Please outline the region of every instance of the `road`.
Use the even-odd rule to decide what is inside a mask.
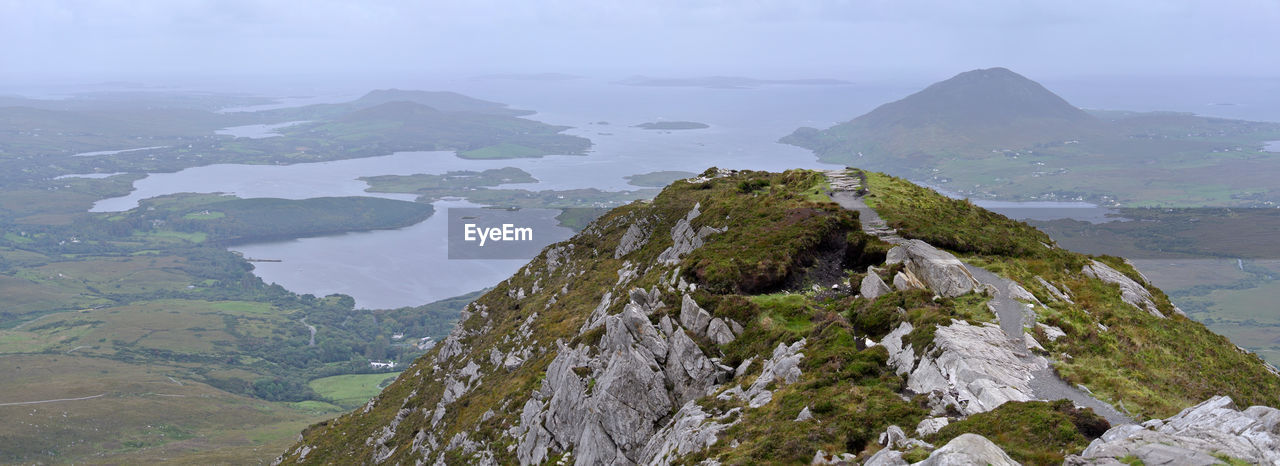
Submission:
[[[315,338],[317,331],[316,327],[306,323],[307,318],[305,316],[300,322],[309,329],[310,333],[310,337],[309,346],[315,346]]]

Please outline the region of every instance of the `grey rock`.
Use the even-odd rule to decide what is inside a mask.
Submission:
[[[896,373],[900,375],[908,374],[914,369],[915,359],[914,349],[910,343],[904,345],[901,338],[915,330],[909,322],[902,322],[897,328],[892,331],[882,340],[881,344],[885,347],[889,354],[889,365],[894,368]]]
[[[705,335],[712,317],[708,312],[700,307],[692,297],[687,294],[683,296],[680,315],[680,324],[687,329],[699,335]]]
[[[894,425],[890,425],[887,429],[878,436],[878,442],[879,444],[891,449],[905,444],[907,437],[904,431],[898,426]]]
[[[606,291],[598,305],[579,330],[579,334],[592,330],[603,324],[608,309],[612,304],[612,292]]]
[[[797,422],[801,422],[811,420],[813,419],[813,415],[807,406],[803,408],[794,421]]]
[[[935,451],[925,460],[914,465],[919,466],[964,466],[979,465],[1002,466],[1018,466],[1019,464],[1012,459],[999,447],[981,435],[966,433],[957,437]]]
[[[695,219],[701,214],[699,210],[701,204],[696,204],[689,213],[672,227],[671,231],[672,245],[660,253],[657,259],[659,263],[666,265],[677,265],[683,256],[702,246],[706,237],[712,234],[724,232],[724,229],[719,229],[708,226],[704,226],[695,231],[691,223]]]
[[[936,328],[932,349],[911,368],[907,388],[915,393],[929,394],[940,406],[950,405],[967,415],[988,411],[1008,401],[1028,401],[1034,399],[1031,384],[1033,372],[1047,368],[1047,360],[1038,356],[1019,356],[1019,346],[1007,339],[1000,328],[991,324],[976,326],[954,319],[951,325]],[[891,359],[890,363],[900,372],[909,367],[914,360],[914,354],[910,354],[911,360],[901,356]],[[887,337],[884,344],[888,350],[892,342]]]
[[[1280,464],[1280,410],[1271,407],[1253,406],[1242,411],[1237,410],[1229,397],[1217,396],[1161,421],[1115,427],[1090,444],[1080,456],[1068,458],[1067,464],[1079,465],[1098,464],[1112,464],[1120,458],[1134,457],[1148,464],[1221,464],[1214,455],[1224,455],[1255,464]]]
[[[726,344],[731,342],[736,338],[729,325],[719,318],[715,318],[711,320],[706,332],[706,336],[718,344]]]
[[[890,250],[887,255],[886,263],[892,264],[903,263],[912,276],[937,294],[944,297],[956,297],[969,292],[978,286],[978,282],[961,262],[951,254],[936,248],[923,241],[913,239],[904,241]]]
[[[1036,325],[1045,333],[1045,335],[1049,341],[1055,341],[1059,338],[1066,336],[1065,332],[1061,328],[1053,326],[1040,323]]]
[[[904,271],[902,272],[898,272],[893,278],[893,285],[896,290],[904,291],[916,289],[927,289],[926,285],[916,278]]]
[[[1054,298],[1067,303],[1074,304],[1074,302],[1071,297],[1055,286],[1040,276],[1036,276],[1035,278]]]
[[[903,453],[896,450],[885,448],[868,458],[863,464],[863,466],[905,466],[908,464],[903,457]]]
[[[922,420],[917,426],[915,430],[917,437],[925,437],[937,432],[950,423],[949,419],[945,417],[933,417]]]
[[[614,258],[617,259],[641,248],[649,239],[652,230],[649,218],[643,218],[630,225],[622,237],[614,254]]]
[[[640,456],[642,464],[669,464],[683,456],[706,449],[717,442],[719,433],[740,421],[741,416],[730,422],[719,422],[735,414],[736,409],[714,418],[703,410],[696,401],[692,400],[685,403],[672,419],[663,428],[656,432],[642,450]]]
[[[873,270],[869,269],[867,275],[862,279],[860,287],[860,294],[865,298],[873,300],[882,295],[892,292],[892,290]]]
[[[645,314],[650,314],[665,305],[661,300],[661,296],[657,286],[647,291],[642,288],[634,288],[630,290],[629,297],[631,302],[641,307]]]
[[[676,331],[669,341],[670,347],[664,368],[666,379],[672,384],[671,395],[675,403],[682,404],[686,401],[704,396],[708,388],[727,379],[733,371],[732,369],[725,370],[705,356],[695,342],[682,332]]]
[[[1097,279],[1106,283],[1117,285],[1120,290],[1122,300],[1140,310],[1144,310],[1154,316],[1164,318],[1164,314],[1158,310],[1149,291],[1143,286],[1122,273],[1100,262],[1095,260],[1083,267],[1082,273],[1088,277]]]
[[[838,455],[828,453],[822,450],[818,450],[811,461],[811,465],[850,465],[856,463],[856,456],[849,453],[842,453]]]
[[[734,336],[740,336],[744,331],[744,327],[737,322],[731,319],[725,319],[728,323],[731,329]]]

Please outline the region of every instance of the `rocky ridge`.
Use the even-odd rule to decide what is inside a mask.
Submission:
[[[1140,301],[1131,304],[1117,278],[1096,265],[1090,277],[1083,264],[1101,264],[1137,285],[1163,320],[1177,326],[1193,324],[1170,311],[1163,296],[1112,264],[1083,262],[1063,272],[993,279],[955,255],[870,216],[852,217],[843,200],[866,189],[832,174],[797,171],[780,174],[710,170],[696,178],[675,183],[650,203],[634,203],[603,216],[570,241],[549,247],[512,277],[467,307],[454,332],[361,410],[309,428],[279,462],[485,464],[632,464],[788,462],[894,464],[1040,463],[1073,452],[1072,461],[1102,461],[1113,452],[1140,449],[1136,427],[1190,447],[1208,421],[1118,425],[1101,437],[1086,426],[1107,425],[1088,409],[1056,412],[1034,401],[1064,398],[1114,419],[1104,402],[1054,375],[1053,368],[1085,355],[1073,346],[1090,331],[1122,335],[1128,324],[1114,318],[1157,319]],[[1244,446],[1275,448],[1264,435],[1274,417],[1262,408],[1232,411],[1220,405],[1204,411],[1241,428],[1221,432],[1243,445],[1224,454],[1239,459],[1254,458]],[[978,418],[1018,424],[1017,409],[1041,413],[1027,419],[1057,419],[1070,434],[1066,444],[1051,446],[1050,439],[1011,441],[965,421]],[[1143,410],[1159,404],[1112,390],[1106,374],[1096,376],[1098,396]],[[843,189],[830,196],[840,204],[813,202],[809,195],[829,179]],[[845,274],[830,286],[809,286],[831,281],[829,260]],[[1258,399],[1244,383],[1231,396]],[[1260,366],[1236,365],[1258,374],[1275,377]],[[1105,315],[1112,330],[1092,330]],[[1062,316],[1091,319],[1086,326]]]

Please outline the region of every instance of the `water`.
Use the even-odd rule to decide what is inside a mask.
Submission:
[[[382,83],[368,86],[447,90],[538,111],[531,119],[574,127],[565,132],[591,139],[595,143],[589,155],[505,160],[464,160],[448,152],[407,152],[362,159],[285,166],[217,165],[149,176],[134,183],[136,190],[128,196],[96,202],[92,211],[118,211],[135,207],[139,199],[179,192],[228,192],[244,197],[277,197],[295,199],[323,196],[369,195],[408,200],[413,196],[364,193],[366,185],[355,178],[388,174],[439,173],[455,170],[477,170],[515,166],[532,174],[540,183],[510,186],[528,189],[573,189],[634,190],[623,177],[658,170],[680,170],[698,173],[711,166],[779,171],[791,168],[829,168],[806,150],[775,142],[801,125],[825,128],[912,93],[927,83],[861,84],[842,86],[776,86],[748,89],[662,88],[612,85],[607,80],[535,81],[447,80]],[[511,275],[524,261],[445,261],[444,208],[466,205],[463,201],[440,201],[436,215],[424,222],[401,230],[366,232],[235,247],[250,257],[284,261],[255,264],[258,276],[300,293],[325,294],[339,292],[353,296],[362,307],[390,307],[421,304],[490,286]],[[1208,107],[1204,102],[1189,100],[1166,105],[1154,98],[1140,102],[1109,99],[1108,89],[1131,89],[1089,83],[1066,87],[1068,100],[1094,108],[1194,111],[1204,113],[1245,113],[1280,120],[1280,114],[1264,112],[1268,107]],[[978,200],[977,204],[1021,218],[1051,219],[1064,218],[1105,221],[1108,210],[1088,203],[1008,203]],[[364,93],[356,91],[311,98],[293,98],[274,104],[223,110],[246,111],[348,100]],[[665,119],[704,122],[712,128],[671,132],[643,130],[632,125]],[[255,136],[269,130],[254,124]]]
[[[515,273],[528,260],[447,260],[447,208],[479,207],[463,200],[444,200],[434,203],[437,212],[429,219],[413,226],[396,230],[351,233],[329,236],[236,246],[231,249],[255,259],[279,259],[283,262],[255,262],[255,273],[269,282],[275,282],[289,290],[321,296],[333,293],[347,294],[355,298],[358,306],[368,308],[390,308],[417,305],[491,286]],[[538,228],[539,234],[548,234],[551,241],[567,239],[573,232],[565,228]],[[522,212],[539,212],[544,222],[555,225],[556,210],[526,209]]]
[[[214,134],[232,136],[236,138],[241,138],[258,139],[283,136],[275,130],[304,123],[308,123],[308,121],[293,121],[273,124],[259,124],[230,127],[216,130]]]
[[[62,175],[52,178],[55,179],[80,178],[97,179],[107,178],[113,176],[124,174],[124,172],[116,172],[114,173],[100,173],[78,174],[72,174]]]
[[[116,150],[96,151],[73,154],[72,156],[81,157],[97,156],[106,155],[110,155],[129,152],[164,148],[168,146],[153,146],[147,147]]]

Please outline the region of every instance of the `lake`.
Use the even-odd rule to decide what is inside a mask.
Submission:
[[[518,81],[456,79],[393,84],[397,87],[452,91],[538,111],[531,119],[574,127],[566,132],[591,139],[595,145],[588,155],[502,160],[464,160],[448,152],[405,152],[361,159],[282,166],[244,165],[215,165],[162,174],[152,174],[134,183],[135,191],[123,197],[98,201],[91,210],[99,212],[127,210],[136,206],[138,200],[178,192],[224,192],[246,197],[297,198],[363,195],[409,200],[411,195],[364,193],[366,186],[358,177],[518,167],[532,174],[540,183],[508,186],[535,190],[590,188],[609,190],[639,189],[626,183],[625,176],[660,170],[702,171],[711,166],[777,171],[793,168],[837,168],[817,161],[809,151],[775,142],[799,126],[828,127],[918,90],[914,83],[888,85],[770,86],[752,89],[718,89],[621,86],[604,80]],[[518,268],[523,261],[445,261],[444,209],[469,205],[455,200],[437,202],[437,214],[424,222],[404,229],[357,233],[235,247],[250,257],[283,261],[255,263],[257,275],[299,293],[324,294],[339,292],[353,296],[362,307],[393,307],[423,304],[496,284]],[[1007,204],[982,201],[978,203],[1017,216],[1030,213],[1101,221],[1106,210],[1084,203]],[[662,120],[694,121],[709,124],[711,128],[679,131],[644,130],[633,125]],[[227,110],[244,111],[339,100],[331,96],[313,99],[300,98],[277,104]],[[268,136],[274,125],[253,125],[225,129],[240,135]]]

